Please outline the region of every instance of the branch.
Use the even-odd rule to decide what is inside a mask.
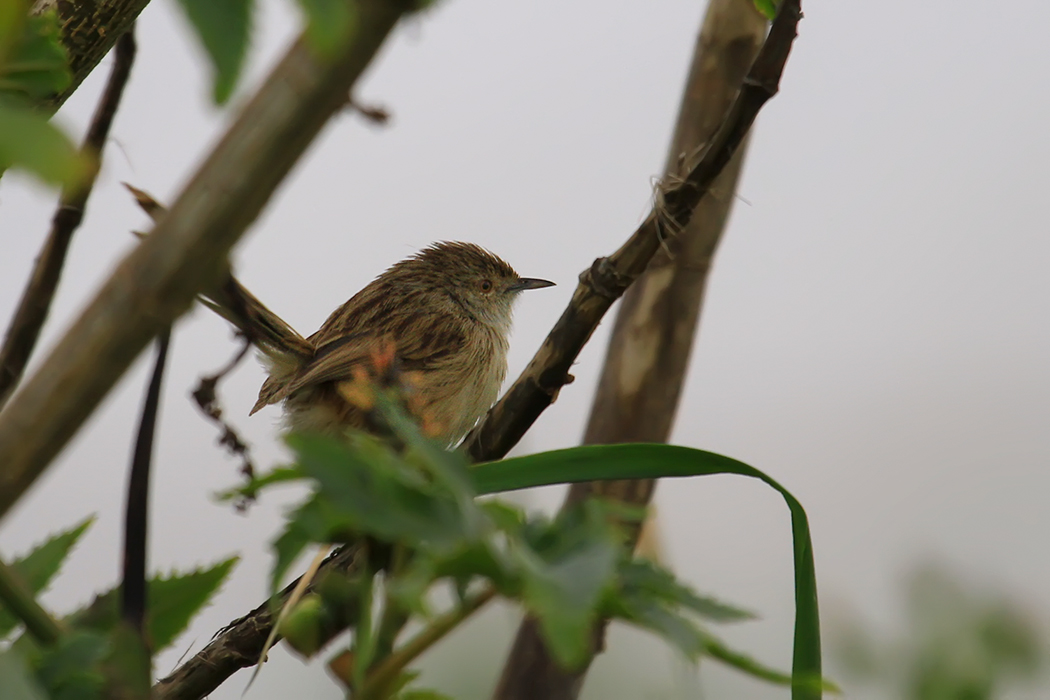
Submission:
[[[275,611],[282,607],[298,583],[298,579],[287,586],[272,600],[264,602],[251,612],[235,621],[218,633],[208,645],[168,676],[155,684],[151,696],[152,700],[198,700],[212,692],[238,670],[256,665],[273,627]],[[356,544],[341,547],[322,564],[319,572],[352,573],[360,569],[367,553],[365,547]],[[324,644],[346,628],[345,621],[327,620],[328,626],[319,631]],[[314,590],[316,584],[321,578],[320,573],[314,584],[307,588],[307,592]]]
[[[57,643],[65,631],[59,622],[41,607],[31,592],[24,585],[16,572],[4,562],[0,562],[0,599],[6,608],[22,622],[29,633],[36,641],[45,646],[52,646]]]
[[[10,324],[0,354],[0,409],[20,380],[37,341],[53,300],[72,236],[81,222],[100,167],[101,155],[133,63],[136,49],[133,33],[129,31],[123,35],[117,45],[112,71],[85,137],[81,150],[93,167],[86,178],[76,186],[63,189],[47,240],[35,264],[33,272]]]
[[[60,93],[51,97],[46,107],[55,112],[75,90],[114,45],[131,27],[150,0],[78,0],[74,2],[55,0],[36,0],[31,5],[30,14],[38,15],[50,10],[57,12],[61,31],[61,41],[67,52],[72,80],[69,86]]]
[[[712,196],[700,201],[688,225],[655,254],[645,273],[627,290],[617,315],[583,443],[664,442],[669,437],[690,356],[708,272],[734,200],[737,181],[746,148],[746,138],[712,186]],[[711,0],[696,45],[664,171],[665,179],[676,176],[684,154],[693,153],[713,136],[757,54],[768,27],[765,18],[746,0]],[[566,699],[578,696],[593,656],[581,667],[568,672],[551,659],[535,621],[529,618],[520,626],[495,695],[500,700],[518,700],[535,697]],[[654,479],[572,484],[565,506],[597,495],[644,508],[654,492]],[[607,620],[594,625],[592,652],[603,648]],[[625,524],[628,548],[634,546],[640,532],[637,524]]]
[[[591,268],[580,274],[580,282],[568,306],[522,374],[466,439],[464,445],[471,457],[478,461],[500,459],[513,447],[567,382],[570,367],[608,309],[643,272],[667,235],[680,231],[689,223],[694,210],[740,145],[762,106],[777,93],[780,78],[796,33],[797,20],[802,16],[798,0],[783,0],[769,35],[721,125],[683,181],[673,186],[662,185],[653,209],[635,233],[611,256],[595,260]]]
[[[120,264],[32,378],[28,380],[0,414],[0,516],[6,513],[50,463],[151,339],[187,310],[198,293],[216,287],[225,276],[228,253],[329,118],[344,107],[347,94],[409,4],[385,0],[356,0],[354,34],[336,54],[323,60],[300,38],[240,114],[152,233]]]
[[[495,589],[489,587],[470,595],[453,609],[433,619],[417,634],[374,667],[360,692],[360,696],[363,700],[386,697],[390,687],[394,683],[409,664],[460,625],[461,623],[495,597],[496,593]]]

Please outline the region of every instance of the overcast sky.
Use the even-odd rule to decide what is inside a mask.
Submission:
[[[673,441],[729,454],[766,471],[794,492],[809,512],[825,619],[847,607],[888,628],[899,617],[901,576],[919,561],[935,560],[982,586],[1006,591],[1050,630],[1050,368],[1050,247],[1045,212],[1050,156],[1049,3],[887,0],[879,4],[810,0],[778,95],[759,116],[730,226],[716,260]],[[518,305],[509,374],[517,374],[568,301],[578,272],[619,245],[647,211],[653,177],[661,168],[703,5],[679,0],[489,2],[449,0],[398,29],[358,91],[359,99],[389,107],[394,122],[380,130],[349,114],[332,123],[283,186],[235,254],[241,280],[299,330],[312,333],[333,309],[390,264],[436,239],[474,240],[506,258],[523,274],[556,280],[558,287],[525,295]],[[147,224],[119,183],[126,180],[170,202],[222,131],[230,112],[211,107],[208,68],[173,0],[154,0],[138,21],[139,54],[86,221],[77,234],[41,349],[47,350]],[[151,563],[158,570],[185,569],[239,552],[244,557],[230,584],[156,668],[164,676],[188,647],[199,648],[217,628],[261,602],[271,558],[267,548],[287,499],[270,498],[245,517],[213,502],[209,495],[236,482],[236,464],[214,445],[216,433],[187,398],[198,377],[221,366],[236,348],[224,324],[199,308],[177,325],[164,395],[153,487]],[[759,612],[763,619],[718,632],[767,663],[789,668],[793,610],[789,517],[782,500],[758,482],[720,476],[662,485],[656,495],[669,563],[698,589]],[[68,610],[117,580],[124,482],[147,369],[141,359],[34,490],[2,524],[0,548],[7,557],[94,512],[100,517],[46,599],[55,610]],[[13,309],[47,228],[55,195],[10,173],[0,186],[0,319]],[[687,675],[673,653],[646,637],[618,632],[588,682],[588,698],[666,697]],[[569,446],[579,441],[610,324],[605,322],[573,370],[577,378],[525,439],[529,451]],[[432,678],[459,689],[455,676],[477,676],[479,698],[488,692],[515,624],[513,610],[496,610],[455,642],[473,649],[469,667],[450,648],[431,659]],[[246,417],[264,373],[250,361],[221,387],[222,403],[263,466],[280,460],[276,408]],[[340,697],[318,664],[306,669],[279,649],[248,697]],[[288,1],[263,0],[242,99],[280,56],[298,21]],[[706,697],[787,698],[787,694],[710,665],[701,674]],[[110,66],[107,58],[57,117],[79,139]],[[240,676],[212,697],[240,698]],[[553,488],[532,498],[537,506],[560,501]]]

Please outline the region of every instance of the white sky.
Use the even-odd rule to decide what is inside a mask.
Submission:
[[[969,579],[1010,592],[1045,626],[1049,609],[1050,375],[1050,246],[1044,212],[1050,154],[1048,89],[1050,4],[1028,0],[995,3],[888,0],[877,5],[810,0],[779,94],[760,115],[732,220],[716,261],[674,441],[735,456],[768,472],[793,491],[810,513],[824,614],[848,607],[886,625],[900,613],[900,576],[920,560],[939,560]],[[391,109],[393,125],[379,130],[350,115],[335,121],[300,164],[237,251],[237,271],[244,283],[301,331],[312,332],[331,310],[390,264],[436,239],[472,240],[502,255],[522,273],[559,282],[520,300],[512,343],[511,376],[521,369],[568,300],[580,270],[617,247],[646,212],[652,176],[660,170],[703,6],[693,2],[493,2],[450,0],[400,29],[357,94]],[[154,0],[139,20],[139,55],[86,222],[76,236],[43,347],[55,340],[146,223],[118,182],[128,181],[169,202],[220,133],[228,114],[209,106],[208,70],[173,1]],[[153,487],[152,567],[166,571],[211,562],[238,551],[245,557],[229,585],[156,670],[163,676],[190,643],[199,648],[214,630],[261,601],[281,504],[272,498],[244,517],[212,502],[209,495],[236,482],[235,463],[214,447],[215,429],[201,418],[187,396],[198,376],[222,365],[235,348],[223,324],[199,309],[177,327],[166,384]],[[718,632],[764,661],[789,668],[792,613],[790,532],[787,510],[775,494],[757,483],[728,477],[664,483],[657,496],[669,561],[695,587],[760,612],[763,620]],[[46,600],[65,611],[117,580],[124,482],[148,364],[140,362],[2,528],[0,544],[7,557],[94,512],[100,517]],[[0,187],[0,319],[9,317],[48,226],[54,195],[8,173]],[[588,698],[653,697],[674,687],[683,670],[670,652],[644,636],[618,633],[588,682]],[[574,370],[577,378],[526,438],[529,451],[573,445],[582,431],[609,324],[604,324]],[[515,625],[507,609],[479,620],[472,637],[431,660],[435,679],[477,676],[484,697]],[[221,387],[222,402],[264,466],[282,458],[274,437],[275,409],[247,419],[263,371],[249,362]],[[340,697],[318,665],[306,669],[279,650],[249,697]],[[288,2],[265,1],[259,18],[244,97],[279,55],[297,21]],[[756,684],[708,664],[701,680],[708,697],[786,698],[788,692]],[[58,116],[79,139],[108,71],[108,58]],[[212,697],[239,698],[240,677]],[[532,502],[557,504],[561,493],[550,489]]]

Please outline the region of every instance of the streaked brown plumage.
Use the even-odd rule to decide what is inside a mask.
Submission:
[[[412,376],[414,401],[439,438],[451,445],[459,441],[494,402],[506,373],[508,341],[513,302],[518,292],[552,285],[548,281],[520,277],[509,264],[475,244],[444,241],[392,266],[331,314],[319,330],[305,340],[234,281],[213,297],[211,306],[242,328],[247,325],[270,364],[270,376],[263,385],[252,413],[283,400],[290,429],[329,433],[365,426],[363,412],[346,398],[356,368],[366,367],[383,347],[392,344],[399,368]]]

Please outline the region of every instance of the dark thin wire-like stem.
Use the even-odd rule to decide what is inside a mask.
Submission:
[[[21,379],[50,309],[72,237],[83,218],[87,201],[95,183],[102,152],[129,76],[136,51],[133,27],[117,41],[113,69],[85,136],[81,152],[94,166],[84,181],[63,189],[58,207],[52,219],[51,229],[17,309],[10,323],[0,355],[0,409]]]
[[[136,441],[130,470],[126,505],[121,600],[122,618],[145,639],[145,623],[147,604],[147,585],[146,580],[148,529],[148,496],[152,451],[162,383],[170,341],[170,328],[158,335],[156,362],[147,391]]]

